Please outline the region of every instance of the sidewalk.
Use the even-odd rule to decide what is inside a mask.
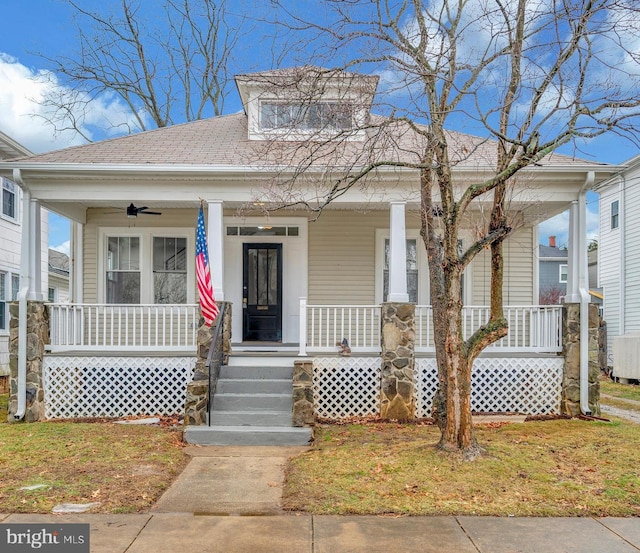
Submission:
[[[377,516],[315,516],[282,512],[279,505],[284,477],[283,469],[288,456],[297,454],[307,448],[257,447],[205,447],[186,449],[193,459],[149,513],[126,515],[0,515],[0,523],[89,523],[91,527],[91,553],[153,553],[165,551],[228,553],[347,553],[351,552],[374,553],[623,553],[640,552],[640,519],[602,518],[407,517]]]

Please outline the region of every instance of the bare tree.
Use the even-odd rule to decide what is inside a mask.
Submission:
[[[131,128],[117,130],[128,132],[166,126],[222,113],[229,75],[227,69],[231,53],[239,38],[239,26],[230,26],[225,0],[165,0],[152,11],[142,12],[139,0],[120,0],[116,14],[86,9],[77,0],[67,0],[74,10],[79,42],[77,53],[70,57],[46,58],[52,65],[52,76],[61,80],[62,87],[54,87],[44,103],[51,115],[49,120],[57,131],[72,129],[80,132],[85,139],[91,139],[83,130],[91,106],[101,97],[118,98],[133,115],[133,123],[123,123],[117,120],[99,122],[103,130],[128,124]]]
[[[368,81],[356,79],[350,71],[381,75],[381,90],[375,105],[383,117],[362,118],[356,105],[351,128],[343,128],[334,120],[312,135],[302,133],[287,145],[278,135],[263,154],[287,162],[288,174],[282,174],[270,193],[283,205],[301,203],[318,212],[353,187],[365,188],[388,167],[414,171],[421,200],[421,233],[428,255],[439,388],[434,401],[434,415],[442,433],[440,447],[463,452],[472,459],[479,451],[471,423],[471,367],[484,348],[506,335],[508,325],[503,308],[503,242],[518,223],[510,208],[509,186],[561,146],[613,132],[632,136],[640,101],[638,54],[639,18],[632,2],[624,0],[375,0],[368,2],[324,0],[311,17],[299,4],[272,0],[287,40],[300,36],[300,51],[318,65],[341,63],[337,70],[308,69],[299,76],[291,72],[287,84],[299,99],[316,90],[304,108],[301,99],[289,117],[298,117],[297,130],[332,76],[347,83],[343,97],[352,97],[353,86],[367,87]],[[491,267],[490,317],[468,339],[463,339],[461,274],[477,254],[490,249]],[[461,227],[472,218],[471,207],[481,205],[487,218],[476,226],[476,240],[460,251]],[[456,180],[455,170],[476,156],[485,155],[493,169],[478,171],[472,181]],[[311,184],[308,169],[324,165],[323,183]],[[284,88],[283,72],[265,76],[277,89]],[[484,139],[464,138],[450,129],[461,128],[482,135]],[[358,132],[365,138],[359,144],[351,139]]]

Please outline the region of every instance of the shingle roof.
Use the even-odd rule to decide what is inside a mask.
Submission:
[[[294,142],[279,142],[280,151],[264,141],[248,140],[247,116],[242,112],[172,126],[16,159],[24,163],[25,168],[32,163],[43,164],[172,165],[201,166],[247,166],[266,167],[271,164],[280,165],[294,161],[293,151],[297,157],[312,156],[311,166],[331,166],[364,163],[371,160],[371,155],[400,162],[418,162],[422,136],[412,132],[408,125],[396,124],[386,127],[382,130],[374,128],[367,131],[367,148],[359,141],[345,141],[335,152],[332,145],[317,143],[302,146]],[[461,167],[491,167],[495,158],[495,142],[457,132],[449,132],[449,147],[453,160]],[[539,163],[543,166],[602,165],[554,153]],[[373,115],[372,120],[378,123],[384,119]]]

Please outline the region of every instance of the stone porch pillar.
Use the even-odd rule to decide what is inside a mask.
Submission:
[[[386,303],[382,305],[381,336],[382,359],[381,382],[381,418],[405,421],[415,418],[415,351],[415,305],[407,303]]]
[[[24,419],[27,423],[43,420],[45,415],[43,376],[43,363],[45,347],[49,340],[49,315],[44,303],[40,301],[28,301],[27,306],[27,337],[19,337],[18,329],[19,305],[17,301],[10,304],[10,341],[9,345],[10,361],[10,391],[8,417],[8,422],[15,422],[14,415],[17,411],[18,405],[18,345],[20,339],[27,339],[26,409]]]
[[[192,425],[197,426],[207,424],[207,415],[209,396],[209,371],[206,364],[213,337],[212,332],[212,327],[206,326],[201,317],[197,337],[196,363],[192,381],[188,383],[185,402],[184,426]],[[226,366],[231,350],[231,303],[227,302],[222,323],[221,335],[223,352],[222,364]],[[221,302],[218,302],[221,309]]]
[[[564,372],[562,383],[562,390],[561,413],[571,416],[577,416],[581,414],[580,405],[580,303],[572,303],[564,305],[563,314],[563,351],[565,358]],[[601,373],[599,364],[600,340],[600,319],[597,305],[589,303],[589,337],[588,352],[589,362],[588,387],[589,407],[592,414],[597,416],[601,414],[599,401],[600,397],[600,391],[599,378]]]

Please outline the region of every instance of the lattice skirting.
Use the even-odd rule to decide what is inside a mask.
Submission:
[[[149,415],[171,415],[183,413],[187,384],[192,378],[196,357],[113,357],[45,356],[44,364],[45,418],[115,417]]]
[[[523,414],[556,414],[560,412],[561,387],[564,359],[560,357],[554,358],[483,358],[475,360],[472,373],[472,411],[477,412],[517,412]],[[436,360],[432,358],[416,359],[416,417],[425,417],[431,414],[432,399],[437,387],[437,373]]]
[[[316,415],[321,418],[336,420],[357,416],[380,415],[380,384],[381,362],[380,358],[371,357],[367,358],[350,357],[338,358],[313,358],[313,378],[314,400]]]

